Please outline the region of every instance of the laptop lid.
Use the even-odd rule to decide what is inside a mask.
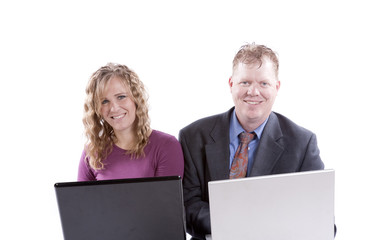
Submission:
[[[108,239],[115,240],[143,240],[163,239],[180,240],[186,239],[184,210],[182,190],[182,181],[180,177],[176,176],[162,177],[112,180],[58,183],[54,184],[56,194],[64,238],[66,240],[79,240],[83,239],[104,240]]]
[[[212,234],[210,239],[215,240],[242,239],[247,240],[312,240],[328,240],[334,238],[334,170],[313,171],[253,177],[233,180],[225,180],[209,182],[209,198]]]

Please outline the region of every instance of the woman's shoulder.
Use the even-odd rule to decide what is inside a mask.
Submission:
[[[152,132],[150,136],[150,140],[153,141],[177,141],[176,137],[168,133],[157,130],[152,130]]]
[[[144,151],[147,156],[154,156],[153,159],[156,160],[160,158],[160,156],[170,155],[171,154],[175,155],[182,151],[181,146],[177,139],[174,136],[167,133],[156,130],[152,130],[152,132],[149,138],[149,141]]]
[[[180,148],[180,144],[175,136],[171,135],[171,134],[156,130],[152,130],[152,132],[149,138],[149,147],[158,149],[162,148],[169,149],[174,149],[178,147],[179,146]]]

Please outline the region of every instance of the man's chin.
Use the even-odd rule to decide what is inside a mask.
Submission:
[[[247,122],[254,123],[260,123],[260,124],[265,121],[268,117],[270,115],[271,111],[270,112],[256,111],[247,111],[244,118]]]

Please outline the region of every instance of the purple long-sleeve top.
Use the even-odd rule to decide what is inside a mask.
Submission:
[[[103,180],[127,178],[136,178],[162,176],[179,176],[183,177],[184,165],[183,155],[181,145],[174,136],[155,130],[153,130],[150,136],[148,145],[144,149],[144,156],[137,158],[132,157],[128,154],[126,154],[126,150],[122,149],[115,145],[113,145],[113,150],[103,162],[104,164],[104,169],[100,170],[93,170],[88,163],[88,158],[85,162],[85,149],[83,152],[80,160],[78,172],[78,181],[84,181]]]

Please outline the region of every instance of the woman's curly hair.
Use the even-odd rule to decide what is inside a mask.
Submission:
[[[85,129],[85,133],[87,140],[85,149],[86,153],[86,159],[89,158],[89,165],[96,170],[104,169],[104,165],[103,160],[111,153],[113,145],[116,139],[113,129],[102,117],[100,112],[102,93],[110,79],[117,76],[127,87],[131,98],[134,102],[136,107],[134,126],[135,131],[136,143],[132,149],[128,150],[127,154],[133,154],[136,158],[144,154],[144,149],[148,142],[151,129],[150,126],[150,120],[148,114],[148,95],[143,84],[140,80],[136,73],[124,65],[110,63],[102,67],[92,74],[86,88],[86,97],[84,105],[84,111],[83,122]]]

